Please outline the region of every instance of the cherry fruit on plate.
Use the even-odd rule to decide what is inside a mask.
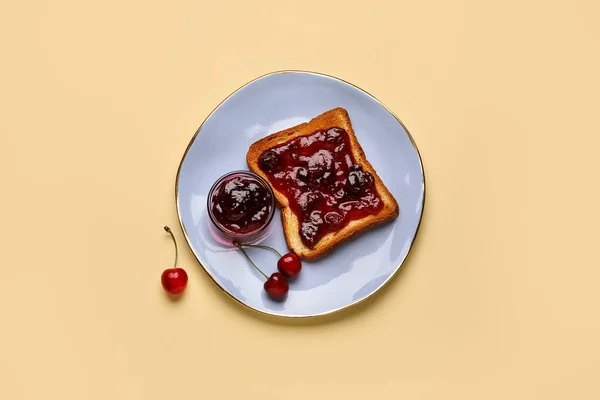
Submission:
[[[281,299],[286,295],[289,290],[289,285],[288,278],[297,276],[301,269],[301,261],[295,254],[289,253],[282,256],[277,250],[269,246],[254,244],[247,244],[238,242],[234,242],[234,245],[239,248],[250,262],[254,268],[264,276],[266,280],[264,286],[265,291],[273,298],[277,299]],[[279,272],[274,273],[270,276],[268,276],[261,270],[257,267],[246,252],[243,247],[250,247],[266,249],[274,252],[280,257],[277,265]]]
[[[284,275],[289,278],[297,276],[300,273],[302,266],[301,262],[299,258],[296,254],[290,252],[280,257],[278,261],[277,266],[278,270]]]
[[[278,299],[282,298],[286,295],[289,290],[289,283],[286,277],[279,273],[273,273],[266,281],[264,284],[264,288],[267,293],[272,297]]]
[[[161,282],[165,291],[173,295],[180,295],[186,288],[188,280],[188,276],[185,270],[177,267],[178,255],[178,249],[176,240],[171,230],[168,226],[164,226],[164,230],[169,233],[173,241],[175,248],[175,260],[173,268],[171,268],[164,270],[161,276]]]

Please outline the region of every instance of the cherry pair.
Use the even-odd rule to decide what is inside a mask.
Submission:
[[[281,299],[286,295],[289,290],[289,284],[288,279],[298,275],[302,267],[301,261],[297,255],[293,253],[288,253],[282,256],[277,250],[269,246],[253,244],[246,244],[237,242],[233,242],[234,245],[239,248],[250,262],[254,268],[264,276],[266,280],[264,284],[264,288],[268,295],[276,299]],[[276,272],[268,276],[260,269],[259,269],[246,252],[243,247],[252,247],[265,249],[273,251],[280,257],[277,263],[277,268],[279,272]]]

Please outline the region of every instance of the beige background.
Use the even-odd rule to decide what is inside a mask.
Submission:
[[[597,1],[431,1],[260,1],[158,1],[0,0],[0,180],[1,184],[0,399],[367,399],[600,399],[598,212],[600,55],[600,7]],[[395,111],[410,129],[422,152],[428,181],[426,210],[419,238],[402,272],[377,296],[346,313],[314,321],[287,322],[254,315],[225,296],[201,270],[184,243],[177,221],[173,191],[176,170],[183,152],[198,125],[222,99],[244,83],[267,72],[288,68],[312,70],[339,76],[368,90]],[[190,275],[189,289],[179,303],[168,300],[159,284],[160,273],[172,263],[173,247],[161,227],[171,224],[183,247],[181,263]]]

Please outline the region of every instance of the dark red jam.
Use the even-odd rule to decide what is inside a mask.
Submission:
[[[338,231],[352,221],[377,213],[384,206],[376,190],[373,176],[356,163],[351,151],[349,137],[346,131],[340,128],[332,128],[326,131],[319,131],[307,136],[302,136],[265,151],[259,158],[259,166],[268,176],[274,188],[286,196],[292,210],[299,218],[301,222],[299,233],[304,244],[311,248],[323,237],[330,232]]]
[[[244,174],[238,174],[226,178],[216,184],[209,202],[211,216],[219,227],[238,235],[250,234],[264,227],[272,216],[272,210],[274,205],[272,193],[263,182],[253,176]]]

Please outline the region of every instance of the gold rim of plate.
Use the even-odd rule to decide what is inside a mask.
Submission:
[[[187,244],[196,259],[204,271],[213,282],[229,297],[248,309],[268,317],[300,319],[314,318],[333,314],[350,308],[363,302],[372,297],[377,293],[392,279],[398,274],[411,251],[419,231],[424,211],[426,193],[425,172],[420,152],[412,136],[406,126],[394,112],[377,98],[367,91],[356,85],[343,79],[330,75],[311,71],[299,70],[281,70],[268,73],[260,76],[246,83],[235,90],[221,101],[208,115],[202,122],[189,142],[180,161],[177,171],[175,183],[175,197],[178,221]],[[368,95],[388,111],[401,125],[407,134],[413,146],[417,153],[422,174],[422,190],[421,211],[418,224],[410,244],[408,251],[394,272],[370,294],[361,299],[341,307],[322,313],[311,315],[282,315],[269,313],[253,307],[241,301],[224,289],[213,277],[202,263],[191,244],[186,230],[181,217],[178,192],[179,184],[179,178],[182,165],[191,146],[200,132],[205,123],[220,106],[228,99],[240,90],[254,82],[268,76],[282,74],[286,73],[299,73],[310,74],[335,79],[356,88]]]

